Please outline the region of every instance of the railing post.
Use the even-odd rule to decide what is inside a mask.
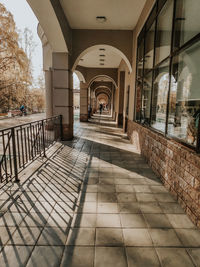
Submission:
[[[61,142],[63,139],[63,130],[62,119],[62,115],[60,115],[60,136]]]
[[[15,136],[15,132],[14,128],[11,128],[12,145],[13,149],[13,159],[14,167],[15,181],[16,183],[20,181],[18,177],[17,161],[16,148]]]
[[[46,157],[45,144],[45,138],[44,125],[44,120],[42,120],[42,135],[43,147],[43,151],[44,155],[42,156]]]

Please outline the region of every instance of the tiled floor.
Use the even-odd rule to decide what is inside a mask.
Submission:
[[[159,180],[153,173],[143,159],[119,129],[87,124],[82,124],[76,127],[76,138],[72,141],[58,147],[56,151],[48,158],[36,172],[27,179],[23,178],[20,187],[9,185],[0,190],[0,210],[1,214],[0,221],[0,267],[14,267],[20,266],[47,267],[55,266],[70,267],[149,267],[153,266],[182,267],[200,266],[200,232],[192,223],[180,207],[162,185]]]

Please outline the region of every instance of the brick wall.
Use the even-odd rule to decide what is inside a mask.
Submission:
[[[173,140],[170,140],[155,132],[134,122],[129,120],[128,123],[128,136],[132,143],[136,146],[138,150],[147,160],[150,166],[157,175],[159,176],[163,183],[179,202],[194,223],[200,228],[200,155],[197,154],[192,150]]]

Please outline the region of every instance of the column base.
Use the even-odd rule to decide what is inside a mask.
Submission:
[[[123,126],[123,114],[118,114],[118,125]]]
[[[62,136],[62,140],[65,141],[73,139],[73,124],[63,124],[62,126],[63,132]]]
[[[88,120],[88,114],[80,114],[80,122],[87,122]]]

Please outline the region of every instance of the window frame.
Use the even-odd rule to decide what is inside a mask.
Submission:
[[[134,102],[135,106],[134,111],[134,118],[133,116],[135,122],[149,128],[153,131],[165,136],[167,139],[171,139],[176,141],[194,150],[198,153],[200,153],[200,121],[199,123],[197,133],[197,141],[195,147],[189,144],[180,138],[172,136],[171,137],[168,133],[169,107],[170,103],[171,81],[173,58],[181,53],[196,43],[200,41],[200,32],[191,39],[178,48],[175,48],[174,40],[175,34],[176,5],[177,0],[172,0],[173,1],[172,27],[171,32],[170,54],[155,66],[155,61],[156,39],[157,35],[158,15],[162,12],[163,8],[167,3],[167,2],[171,0],[156,0],[155,4],[154,4],[148,17],[145,22],[145,23],[138,36],[137,41],[137,55],[136,59],[135,92],[135,97]],[[144,63],[145,49],[145,42],[148,31],[154,23],[155,21],[154,47],[153,45],[153,65],[152,69],[149,69],[145,74],[146,75],[150,72],[152,72],[151,98],[150,101],[150,119],[149,123],[141,123],[141,114],[140,119],[136,121],[136,113],[137,91],[137,79],[138,57],[139,57],[138,48],[144,39],[143,55],[142,80],[141,93],[141,97],[143,94],[144,78],[144,67],[145,61]],[[151,126],[152,120],[152,116],[153,86],[155,78],[155,71],[161,64],[169,59],[169,86],[167,94],[166,120],[165,125],[165,132],[160,131],[156,129]],[[152,14],[154,15],[154,18],[151,18]]]

